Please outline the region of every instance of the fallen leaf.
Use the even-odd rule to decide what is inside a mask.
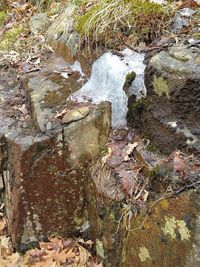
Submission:
[[[28,111],[25,104],[23,104],[21,108],[18,108],[18,109],[24,116],[28,115]]]
[[[58,118],[63,116],[69,109],[68,108],[64,108],[63,110],[55,115],[55,118]]]
[[[196,1],[192,0],[188,0],[184,1],[179,7],[178,5],[178,9],[189,8],[199,8],[200,6]]]
[[[130,159],[130,157],[129,157],[132,153],[134,149],[138,146],[138,142],[136,142],[132,143],[134,144],[130,143],[127,145],[125,147],[122,152],[122,156],[124,161],[129,161]]]

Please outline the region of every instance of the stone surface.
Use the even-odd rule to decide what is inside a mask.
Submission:
[[[13,244],[17,247],[20,243],[22,249],[23,244],[27,244],[44,238],[51,234],[72,235],[79,231],[84,223],[89,220],[85,200],[85,181],[87,174],[87,167],[93,158],[95,158],[100,153],[101,149],[106,143],[110,125],[109,114],[109,104],[102,104],[99,108],[95,109],[90,115],[83,119],[59,130],[49,136],[20,136],[13,139],[7,137],[8,149],[7,170],[10,176],[6,178],[6,206],[9,225],[9,232],[11,233]]]
[[[48,18],[46,13],[39,13],[33,16],[32,17],[29,22],[29,26],[31,30],[33,33],[37,33],[45,30],[48,24]]]
[[[50,80],[26,77],[24,83],[26,91],[21,90],[16,82],[11,82],[5,75],[5,79],[1,78],[0,103],[0,110],[1,126],[0,130],[2,147],[0,151],[1,175],[5,184],[6,213],[8,218],[8,228],[15,248],[23,250],[52,234],[64,236],[73,236],[85,231],[85,225],[90,226],[90,212],[88,208],[87,199],[89,178],[88,167],[101,152],[107,142],[111,120],[111,113],[110,104],[105,102],[97,106],[91,105],[89,114],[80,120],[66,125],[61,125],[61,119],[56,119],[55,115],[66,101],[68,94],[72,89],[64,78],[54,79],[54,82]],[[25,102],[30,120],[26,121],[26,116],[20,111]],[[51,93],[56,91],[59,97],[45,98]]]
[[[188,192],[174,198],[166,199],[162,200],[158,203],[153,203],[149,205],[149,208],[143,209],[140,214],[132,219],[131,229],[128,233],[127,239],[124,243],[124,249],[122,257],[122,262],[120,266],[127,267],[131,266],[144,267],[158,266],[167,267],[177,266],[182,267],[187,267],[192,266],[197,267],[200,265],[199,250],[199,218],[200,204],[199,206],[200,189]],[[150,209],[149,215],[147,215]]]
[[[74,59],[77,54],[79,46],[79,35],[78,33],[74,31],[74,15],[76,7],[75,5],[71,4],[69,4],[66,9],[58,18],[48,29],[46,33],[46,36],[49,43],[59,56],[61,56],[66,59],[67,63],[73,63]]]
[[[24,85],[27,92],[29,101],[30,101],[34,119],[34,128],[42,132],[45,132],[49,130],[57,128],[57,123],[53,119],[56,114],[56,112],[66,104],[67,97],[73,92],[80,88],[81,86],[78,80],[80,78],[80,74],[77,72],[72,73],[67,80],[60,75],[52,72],[53,66],[49,66],[47,70],[44,70],[43,74],[36,77],[30,77],[24,79]],[[50,79],[46,79],[45,75],[49,76],[50,71]],[[62,69],[60,72],[62,73]]]
[[[174,46],[153,56],[150,60],[146,72],[145,82],[147,87],[147,100],[142,109],[146,111],[141,113],[142,107],[138,112],[142,115],[137,126],[142,129],[144,135],[148,138],[158,147],[163,151],[167,153],[178,147],[179,148],[184,148],[189,147],[192,151],[200,152],[200,134],[199,130],[200,116],[200,67],[195,61],[200,52],[199,48],[195,47],[188,48],[181,46]]]
[[[77,17],[76,10],[77,10],[75,5],[71,3],[68,3],[64,12],[60,14],[60,16],[50,25],[45,34],[47,40],[50,45],[57,55],[61,57],[71,64],[78,60],[81,64],[84,73],[89,76],[91,73],[91,67],[94,62],[106,49],[99,44],[98,49],[96,49],[91,51],[88,47],[79,47],[81,46],[79,33],[75,30],[76,24],[76,15]]]
[[[90,110],[89,111],[89,107],[85,106],[83,107],[78,107],[68,111],[65,113],[62,119],[62,123],[68,123],[79,120],[87,116]]]

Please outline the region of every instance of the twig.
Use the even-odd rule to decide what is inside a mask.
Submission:
[[[177,195],[184,191],[194,187],[199,184],[200,184],[200,181],[196,182],[195,182],[191,184],[187,185],[186,185],[173,193],[176,195]]]

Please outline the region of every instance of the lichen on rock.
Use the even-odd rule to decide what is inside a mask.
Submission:
[[[160,96],[164,95],[163,94],[167,96],[169,99],[169,89],[167,83],[164,78],[160,76],[161,77],[156,78],[156,76],[154,76],[153,87],[154,85],[154,91]]]

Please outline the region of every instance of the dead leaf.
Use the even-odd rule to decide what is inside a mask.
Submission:
[[[178,9],[189,8],[199,8],[200,6],[196,1],[192,0],[188,0],[184,1],[179,7],[178,5]]]
[[[21,108],[18,108],[18,109],[24,116],[28,115],[28,111],[25,104],[23,104]]]
[[[122,152],[122,156],[124,161],[129,161],[130,159],[130,157],[129,157],[132,153],[134,149],[138,146],[138,142],[136,142],[132,143],[134,144],[130,143],[127,145],[125,147]]]
[[[24,267],[26,266],[22,263],[19,253],[13,253],[12,255],[2,258],[4,257],[0,256],[0,266],[5,267],[23,267],[24,265]]]

